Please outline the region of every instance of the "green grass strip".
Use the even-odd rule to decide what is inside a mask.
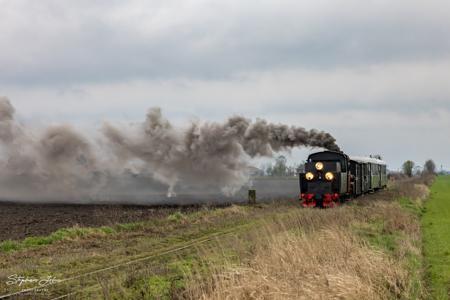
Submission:
[[[425,210],[422,219],[424,249],[425,261],[427,265],[427,277],[431,292],[431,299],[449,299],[450,283],[450,176],[438,176],[431,188],[431,193],[429,198],[425,205]]]

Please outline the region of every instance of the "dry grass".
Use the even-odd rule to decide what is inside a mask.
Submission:
[[[403,180],[397,181],[394,182],[394,189],[398,194],[400,196],[406,197],[417,200],[424,200],[428,197],[429,193],[429,187],[433,182],[436,176],[430,175],[424,175],[420,177],[414,177]]]
[[[247,236],[247,242],[253,246],[247,255],[252,257],[248,262],[237,264],[227,263],[220,266],[205,262],[210,269],[208,278],[198,276],[198,272],[191,275],[187,290],[178,297],[193,299],[391,299],[407,299],[422,298],[427,295],[422,282],[420,257],[421,253],[421,235],[419,218],[415,213],[406,209],[397,201],[398,197],[407,197],[413,201],[422,201],[428,196],[427,177],[395,183],[390,191],[358,201],[353,205],[327,210],[301,210],[296,214],[281,220],[268,220],[266,225],[251,236]]]
[[[376,251],[345,229],[339,228],[321,230],[313,235],[296,232],[287,232],[272,236],[270,244],[260,244],[256,250],[254,258],[248,266],[242,266],[220,272],[215,272],[211,281],[192,289],[189,296],[193,299],[340,299],[383,299],[403,292],[407,274],[402,269],[392,268],[392,262],[388,256],[380,251]]]

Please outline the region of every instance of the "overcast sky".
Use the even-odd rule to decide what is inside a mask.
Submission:
[[[103,120],[136,121],[143,120],[147,108],[159,105],[170,119],[181,124],[195,118],[203,120],[220,121],[233,114],[325,130],[333,134],[341,148],[349,154],[362,155],[380,153],[392,169],[398,169],[404,160],[411,159],[420,164],[432,157],[439,167],[450,168],[450,2],[446,0],[372,0],[310,0],[206,1],[202,0],[112,1],[101,0],[49,1],[0,0],[0,95],[9,97],[23,122],[38,126],[49,123],[68,122],[94,131]],[[303,159],[307,151],[296,151],[291,159]]]

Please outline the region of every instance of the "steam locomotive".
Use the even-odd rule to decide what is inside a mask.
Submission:
[[[385,188],[387,184],[386,163],[380,159],[369,157],[351,157],[341,152],[327,151],[310,154],[305,165],[305,170],[299,174],[300,194],[300,200],[304,207],[332,207],[344,202],[348,199],[359,196],[366,193],[372,193],[380,189]]]

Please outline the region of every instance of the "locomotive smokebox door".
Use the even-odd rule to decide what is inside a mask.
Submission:
[[[330,182],[326,182],[321,181],[317,182],[311,182],[307,184],[308,192],[315,194],[315,198],[317,199],[321,199],[323,194],[328,193],[332,193],[332,185]]]

